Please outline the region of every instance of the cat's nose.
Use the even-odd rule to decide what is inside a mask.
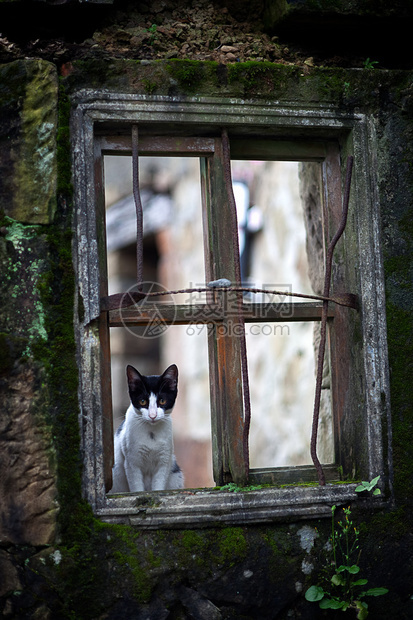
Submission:
[[[149,416],[151,420],[155,420],[157,416],[157,412],[155,411],[149,411]]]

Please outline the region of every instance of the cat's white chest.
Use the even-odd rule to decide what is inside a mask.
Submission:
[[[154,468],[160,462],[167,460],[171,457],[173,448],[172,439],[172,427],[170,419],[164,419],[156,423],[152,423],[141,419],[135,421],[131,424],[125,439],[125,457],[133,462],[138,466],[148,468]]]

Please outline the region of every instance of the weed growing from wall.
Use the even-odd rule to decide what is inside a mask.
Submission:
[[[310,602],[318,602],[321,609],[345,610],[356,610],[358,620],[365,620],[368,615],[368,605],[364,598],[371,596],[380,596],[389,592],[385,587],[367,588],[368,579],[361,577],[359,564],[361,553],[359,542],[359,531],[352,519],[351,507],[341,509],[344,513],[336,525],[335,520],[336,506],[332,506],[332,527],[331,536],[329,541],[331,550],[331,561],[321,585],[313,585],[308,588],[305,594],[306,600]],[[356,492],[372,491],[374,495],[380,494],[380,489],[376,488],[380,475],[369,482],[364,481],[356,488]]]

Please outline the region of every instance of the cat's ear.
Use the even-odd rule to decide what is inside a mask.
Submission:
[[[132,389],[136,388],[136,386],[141,384],[142,383],[142,379],[140,374],[133,366],[129,365],[127,365],[126,371],[128,382],[128,386]]]
[[[178,377],[178,369],[176,365],[172,364],[165,370],[162,376],[162,378],[163,382],[167,382],[170,386],[170,388],[174,390],[177,389]]]

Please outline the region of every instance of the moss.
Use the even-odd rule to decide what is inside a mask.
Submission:
[[[413,319],[412,312],[401,308],[388,301],[387,306],[387,315],[389,358],[391,373],[390,379],[392,412],[394,471],[395,469],[394,484],[396,495],[400,500],[411,502],[411,486],[413,478],[413,419],[412,414],[413,392],[413,385],[411,379],[413,375],[413,340],[412,329]]]
[[[373,515],[365,527],[366,532],[372,534],[374,538],[380,545],[385,544],[386,540],[392,539],[396,541],[401,539],[405,536],[410,534],[411,530],[411,524],[405,508],[402,506],[397,509],[386,512],[383,512]]]
[[[73,329],[73,306],[74,284],[70,249],[71,234],[54,227],[48,234],[51,259],[51,272],[45,275],[39,287],[43,304],[47,312],[45,322],[49,344],[37,348],[36,355],[44,364],[47,372],[50,397],[53,407],[50,413],[58,459],[58,480],[59,502],[63,506],[59,516],[62,532],[72,536],[73,525],[83,521],[81,517],[84,507],[80,502],[81,466],[79,452],[80,438],[79,434],[77,389],[78,385],[78,371],[75,359],[75,345]]]
[[[233,565],[238,561],[246,556],[247,550],[247,543],[245,538],[244,531],[241,527],[228,527],[219,532],[217,539],[218,551],[217,558],[220,563],[225,564]]]
[[[243,559],[246,555],[248,546],[243,528],[239,527],[227,527],[223,528],[202,530],[185,530],[179,533],[173,541],[173,545],[176,550],[180,566],[195,566],[204,573],[206,569],[210,572],[213,565],[217,564],[221,566],[230,567]]]
[[[273,530],[267,530],[264,535],[264,539],[270,548],[272,552],[273,559],[278,558],[278,556],[285,556],[289,555],[292,551],[292,547],[291,532],[287,528],[283,529],[279,528],[276,532]]]
[[[280,65],[268,62],[263,62],[247,61],[249,62],[235,63],[228,66],[228,85],[234,85],[237,83],[241,84],[246,94],[251,96],[268,95],[275,98],[280,92],[291,88],[299,76],[299,67]]]
[[[173,59],[167,62],[166,66],[166,70],[171,77],[183,91],[190,93],[194,92],[199,87],[209,79],[215,75],[217,65],[215,62],[211,62]]]
[[[35,59],[26,59],[25,64],[25,88],[23,96],[16,101],[18,112],[18,124],[21,135],[19,142],[19,153],[13,164],[13,204],[9,211],[15,219],[25,222],[48,224],[56,208],[56,154],[55,150],[56,114],[56,94],[57,86],[56,69],[51,63]]]
[[[141,603],[149,602],[154,585],[149,569],[160,565],[161,559],[155,556],[153,549],[147,549],[145,556],[138,554],[136,544],[139,534],[132,529],[124,526],[116,527],[110,529],[116,535],[116,547],[113,553],[113,557],[121,569],[127,580],[131,574],[131,586],[132,590],[131,594]]]
[[[143,82],[145,92],[149,95],[153,94],[156,90],[157,90],[158,86],[157,82],[146,78],[142,79],[142,84]]]
[[[389,359],[392,419],[392,438],[394,465],[394,487],[397,500],[412,506],[411,489],[413,474],[413,387],[411,379],[413,375],[413,335],[412,331],[413,319],[412,303],[413,299],[413,210],[411,206],[411,189],[406,194],[407,183],[402,191],[398,191],[397,198],[392,196],[392,203],[388,205],[387,218],[398,221],[391,235],[389,226],[383,231],[386,240],[384,264],[387,301],[386,310]],[[394,167],[389,169],[389,173],[396,172],[403,166],[406,180],[411,185],[413,181],[413,169],[410,164],[410,156],[408,139],[411,128],[411,124],[403,124],[403,134],[407,141],[400,154],[396,152],[393,156]],[[405,159],[409,164],[406,168]]]
[[[25,225],[5,215],[3,219],[4,227],[4,236],[0,240],[0,257],[2,264],[2,278],[0,287],[2,296],[1,318],[3,323],[3,330],[11,334],[13,338],[26,339],[26,348],[19,353],[26,358],[32,355],[33,347],[47,340],[44,309],[36,289],[36,285],[43,272],[47,269],[47,246],[42,226]]]
[[[204,532],[196,530],[186,530],[182,532],[182,536],[179,541],[179,545],[188,553],[198,553],[203,555],[206,549],[207,544],[205,534]]]
[[[150,600],[156,580],[157,571],[164,561],[164,555],[160,555],[156,545],[148,538],[144,540],[141,533],[136,532],[131,526],[106,524],[93,517],[89,507],[83,503],[84,510],[80,521],[75,528],[68,545],[61,545],[55,549],[61,559],[57,565],[53,566],[53,583],[50,584],[60,601],[62,617],[83,620],[94,617],[100,617],[113,603],[113,591],[121,592],[123,597],[144,604]],[[53,552],[52,559],[57,554]]]
[[[58,109],[57,147],[57,177],[58,181],[57,188],[57,193],[68,197],[72,195],[72,175],[70,161],[71,161],[70,146],[70,131],[69,127],[70,117],[70,101],[65,91],[62,79],[60,79],[58,95],[59,104]]]
[[[69,175],[71,169],[70,148],[68,140],[68,128],[63,124],[68,122],[68,108],[63,94],[61,98],[64,107],[59,116],[59,132],[60,153],[58,171],[58,185],[61,189],[58,199],[58,208],[54,223],[47,228],[47,236],[49,255],[49,269],[40,279],[37,287],[44,312],[43,319],[48,341],[38,342],[34,350],[35,358],[43,364],[47,374],[50,401],[49,418],[52,426],[58,466],[57,470],[59,502],[62,507],[59,514],[59,521],[63,540],[71,539],[85,527],[85,520],[90,521],[90,510],[81,500],[81,464],[79,451],[80,441],[78,418],[79,411],[78,398],[78,370],[75,357],[76,351],[73,322],[74,276],[72,257],[72,212]]]
[[[376,0],[374,3],[369,0],[304,0],[298,3],[289,3],[289,10],[294,13],[296,11],[302,13],[316,13],[318,18],[324,13],[330,16],[335,13],[339,15],[350,15],[376,17],[382,18],[386,16],[397,14],[404,14],[409,15],[411,12],[411,5],[401,0],[390,4],[385,0]]]

